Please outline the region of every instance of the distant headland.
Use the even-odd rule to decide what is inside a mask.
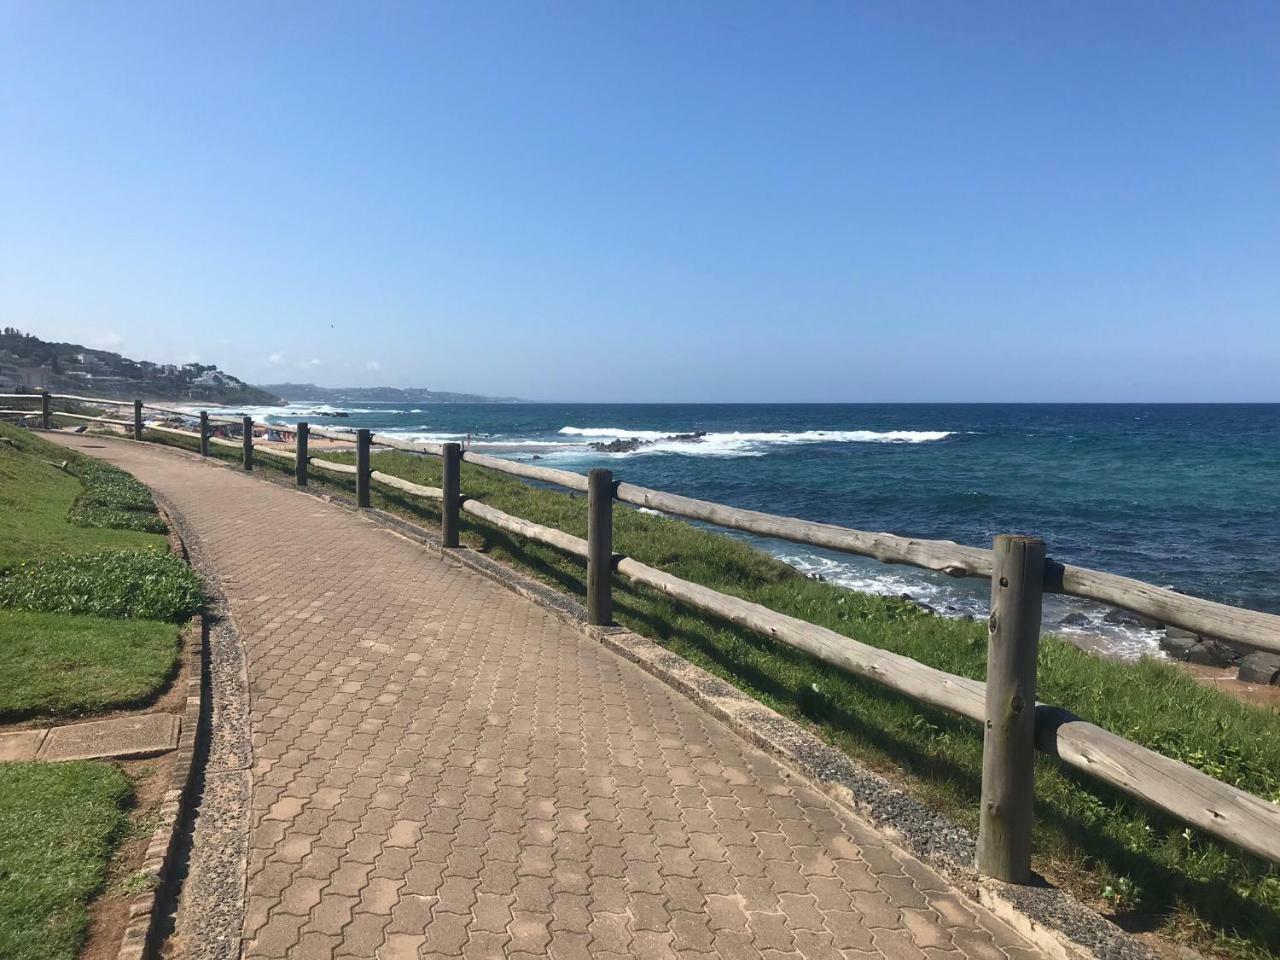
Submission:
[[[337,405],[350,402],[381,403],[514,403],[523,402],[517,397],[493,397],[474,394],[432,390],[427,388],[369,387],[345,387],[329,388],[311,384],[280,383],[260,385],[259,389],[282,398],[287,402],[305,402],[333,404]]]

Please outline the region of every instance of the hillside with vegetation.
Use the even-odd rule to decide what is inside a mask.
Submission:
[[[89,348],[79,344],[46,341],[12,327],[0,329],[0,392],[26,392],[43,390],[113,399],[142,399],[174,401],[201,400],[219,403],[265,405],[279,402],[279,398],[265,390],[252,386],[212,365],[199,363],[171,364],[134,360],[113,352]]]
[[[312,384],[280,383],[262,385],[261,389],[277,395],[290,402],[305,402],[335,404],[354,402],[393,403],[504,403],[523,402],[514,397],[495,397],[473,394],[431,390],[427,388],[369,387],[348,387],[328,388]]]

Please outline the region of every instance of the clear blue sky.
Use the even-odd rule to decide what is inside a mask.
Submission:
[[[1280,2],[972,3],[233,3],[0,2],[0,321],[158,361],[201,359],[255,381],[419,385],[560,400],[1280,400]]]

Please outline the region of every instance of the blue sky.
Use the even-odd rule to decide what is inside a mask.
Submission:
[[[583,401],[1280,400],[1280,3],[413,3],[70,3],[0,0],[0,318],[5,324],[161,361],[199,359],[255,381],[412,385]]]

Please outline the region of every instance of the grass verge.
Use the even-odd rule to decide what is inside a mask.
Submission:
[[[66,717],[136,706],[148,702],[173,674],[179,654],[179,629],[175,624],[141,620],[110,620],[96,617],[0,610],[0,721],[10,722],[40,716]]]
[[[77,525],[68,522],[73,508],[87,490],[80,478],[58,466],[65,461],[72,470],[92,461],[56,445],[29,431],[0,423],[0,571],[8,570],[22,561],[70,553],[86,552],[110,548],[131,550],[164,549],[163,527],[151,531]]]
[[[1036,867],[1131,928],[1150,929],[1223,955],[1257,960],[1276,957],[1280,946],[1280,874],[1271,866],[1194,831],[1042,756],[1037,763]],[[854,678],[766,637],[726,624],[658,593],[621,581],[615,591],[616,619],[735,685],[780,712],[810,725],[828,741],[894,779],[962,824],[975,828],[981,766],[981,733],[970,724]],[[1205,687],[1172,665],[1155,661],[1124,663],[1101,660],[1051,635],[1041,644],[1039,695],[1100,725],[1268,800],[1280,801],[1280,718]],[[984,625],[937,617],[898,599],[865,595],[809,579],[737,539],[618,505],[615,512],[615,549],[683,578],[751,600],[956,674],[979,679],[985,674],[986,638]],[[465,494],[520,517],[585,537],[585,497],[531,486],[464,463],[462,481]],[[470,544],[572,594],[585,597],[585,571],[579,562],[553,549],[518,539],[463,514],[464,534]],[[395,452],[375,454],[375,468],[425,485],[440,485],[439,461]],[[432,527],[440,521],[437,506],[375,485],[373,505]],[[351,492],[352,481],[312,472],[315,487]],[[262,458],[257,469],[270,473],[291,472],[287,463]],[[352,462],[352,455],[326,453],[324,458]]]
[[[127,825],[126,808],[133,794],[128,780],[116,766],[97,762],[51,764],[35,763],[0,763],[0,956],[10,960],[74,960],[87,931],[87,901],[104,883],[108,862]]]

